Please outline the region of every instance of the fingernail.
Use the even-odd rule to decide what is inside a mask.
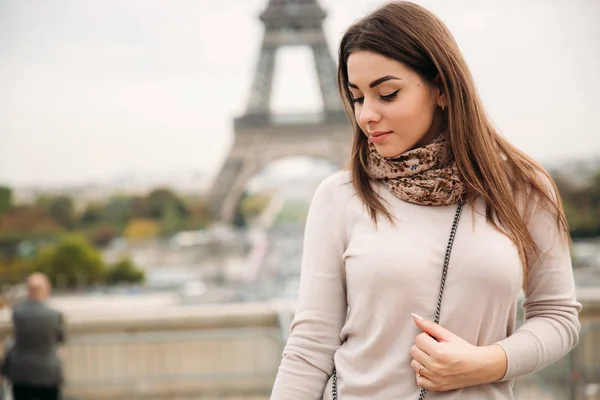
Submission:
[[[410,315],[419,320],[424,320],[424,318],[418,315],[419,314],[411,313]]]

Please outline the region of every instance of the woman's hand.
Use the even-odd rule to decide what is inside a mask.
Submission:
[[[420,317],[413,314],[415,323],[423,332],[416,337],[410,352],[412,357],[411,366],[416,373],[416,382],[418,386],[432,391],[447,391],[497,381],[505,375],[507,364],[506,354],[499,345],[484,346],[480,347],[472,345],[456,335],[432,321],[424,320]]]

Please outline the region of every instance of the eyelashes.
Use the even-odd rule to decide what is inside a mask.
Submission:
[[[394,100],[397,96],[400,89],[397,89],[397,90],[387,95],[383,95],[379,96],[379,99],[384,102],[390,102]],[[357,104],[362,104],[364,101],[364,97],[360,97],[358,98],[354,98],[352,99],[352,103]]]
[[[391,93],[392,94],[384,95],[380,96],[380,99],[385,102],[389,102],[393,101],[396,98],[398,93],[400,89],[397,89],[397,90]]]

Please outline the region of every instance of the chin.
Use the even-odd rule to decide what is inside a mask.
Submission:
[[[409,148],[407,147],[391,146],[382,145],[380,146],[376,145],[375,148],[379,154],[381,156],[385,158],[392,158],[396,157],[409,150]]]

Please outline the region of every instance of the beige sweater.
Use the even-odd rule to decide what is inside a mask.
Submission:
[[[323,181],[314,196],[306,227],[300,287],[295,317],[271,396],[272,400],[319,400],[335,364],[338,372],[339,400],[416,400],[419,392],[410,363],[409,349],[420,332],[413,322],[410,312],[433,320],[444,254],[456,206],[422,206],[400,201],[380,184],[379,191],[390,204],[397,222],[394,228],[385,218],[380,218],[377,230],[351,185],[348,172],[341,172]],[[541,369],[565,355],[577,344],[580,326],[578,316],[581,305],[576,301],[574,283],[568,246],[562,244],[556,225],[549,212],[537,207],[535,217],[528,220],[530,232],[545,255],[530,273],[525,291],[525,323],[515,331],[517,303],[522,288],[522,266],[514,244],[486,222],[483,202],[476,202],[476,213],[470,205],[464,208],[453,247],[439,324],[477,346],[499,343],[508,355],[508,370],[502,381],[448,392],[429,392],[426,399],[513,399],[512,388],[514,379]]]

